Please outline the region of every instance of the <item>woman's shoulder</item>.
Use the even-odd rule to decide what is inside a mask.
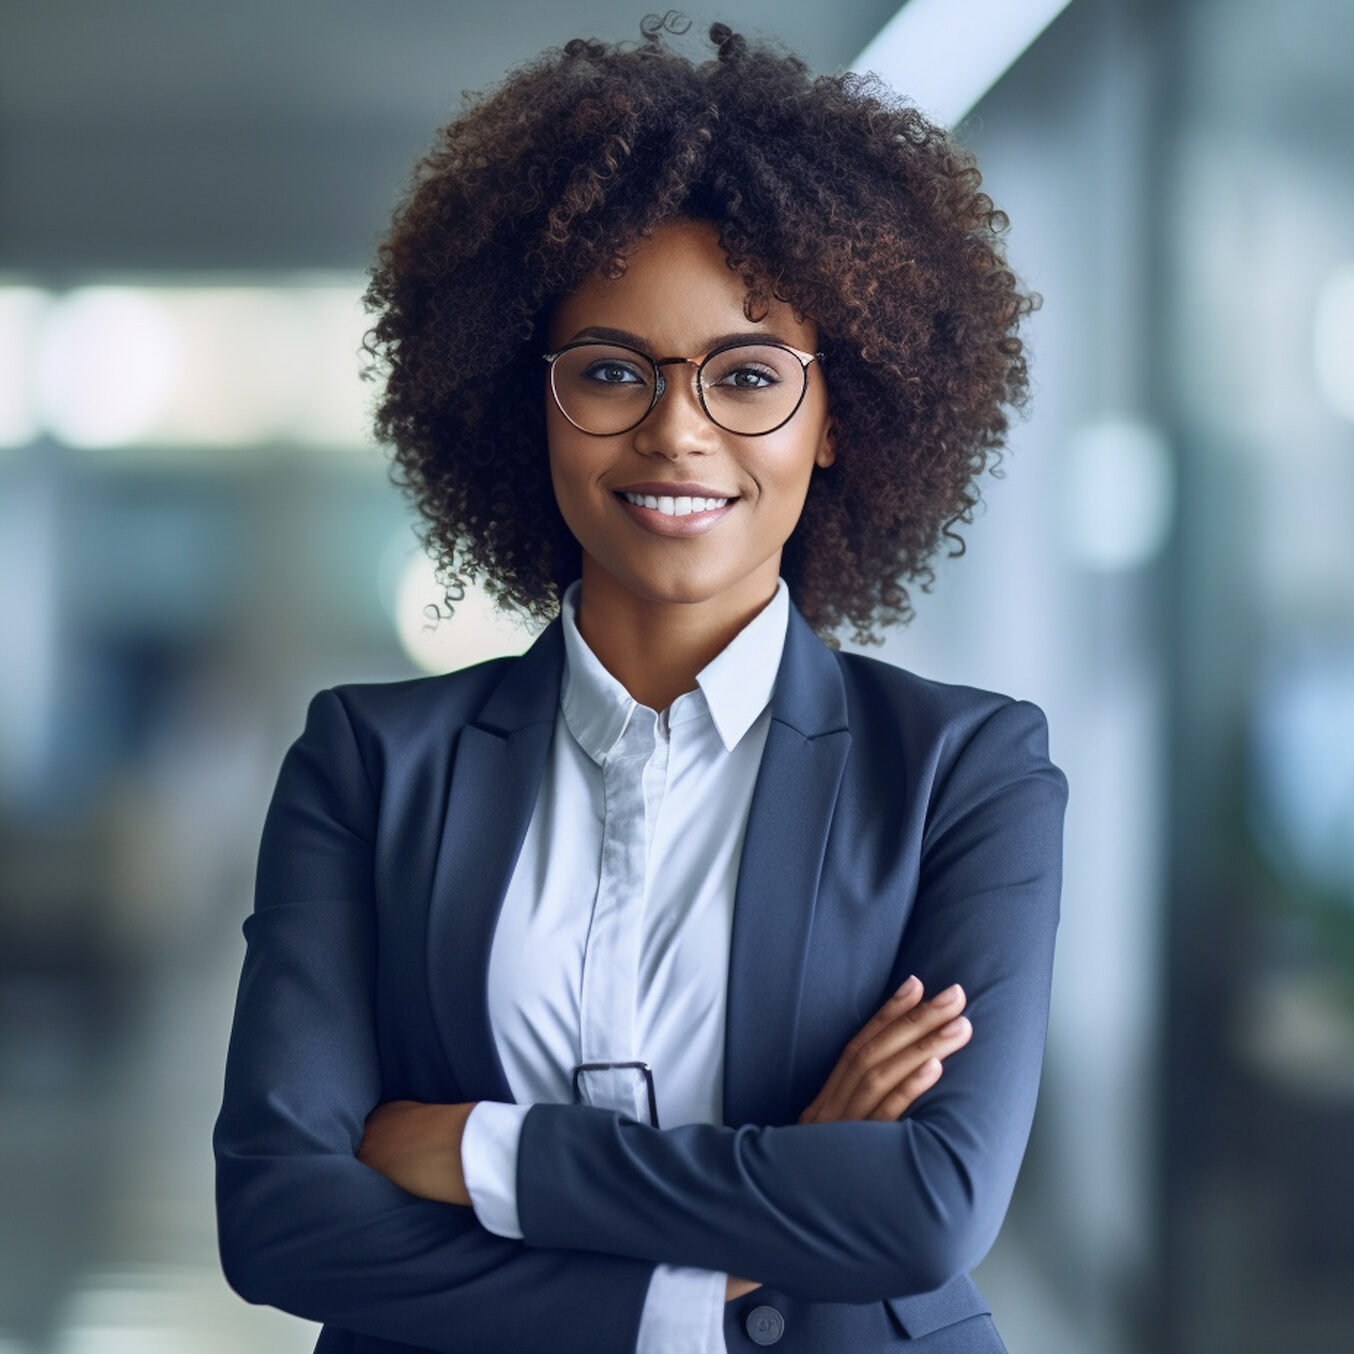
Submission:
[[[1003,692],[967,684],[948,682],[924,676],[911,670],[872,656],[848,651],[839,651],[838,656],[849,699],[864,716],[889,710],[929,724],[944,725],[981,723],[1005,706],[1017,704],[1040,710],[1034,703]]]
[[[387,747],[411,748],[425,742],[445,744],[447,737],[469,723],[473,723],[516,659],[510,657],[490,659],[453,672],[382,682],[356,682],[339,684],[318,693],[312,702],[338,701],[359,745],[378,743]]]
[[[1048,754],[1048,722],[1042,707],[1033,701],[979,686],[936,680],[869,655],[838,651],[853,738],[865,740],[879,755],[901,754],[910,759],[948,767],[964,754],[979,761],[1005,762],[1011,759],[1045,761]]]

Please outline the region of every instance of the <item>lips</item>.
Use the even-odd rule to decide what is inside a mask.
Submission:
[[[624,512],[638,525],[652,534],[669,538],[689,537],[702,534],[716,525],[731,512],[738,501],[736,497],[729,497],[725,502],[723,495],[675,494],[667,492],[660,495],[640,488],[615,492],[615,497]],[[717,505],[693,511],[690,499],[716,500]],[[633,502],[624,495],[628,492],[647,501],[643,503]],[[646,506],[647,502],[662,506]]]

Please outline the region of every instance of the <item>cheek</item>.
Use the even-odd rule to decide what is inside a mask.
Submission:
[[[595,478],[597,450],[586,437],[565,423],[562,428],[551,427],[548,431],[548,454],[549,470],[556,503],[572,533],[577,536],[579,527],[590,510],[592,482]]]
[[[567,491],[569,486],[581,474],[583,449],[578,444],[576,431],[557,412],[547,417],[547,453],[551,476],[557,496]]]
[[[778,434],[771,434],[766,440],[774,444],[760,449],[762,453],[756,466],[749,466],[750,473],[761,483],[764,492],[773,490],[779,495],[797,499],[805,493],[813,471],[817,444],[816,440],[807,439],[798,430],[795,435],[778,440]]]

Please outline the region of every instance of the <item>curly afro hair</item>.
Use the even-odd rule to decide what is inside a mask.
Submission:
[[[712,221],[729,262],[747,284],[749,320],[771,295],[818,323],[835,438],[836,464],[814,470],[802,516],[785,548],[780,569],[806,619],[830,645],[846,623],[856,643],[879,642],[877,627],[907,623],[914,616],[906,582],[930,590],[942,537],[965,549],[953,525],[972,521],[982,471],[998,467],[1010,412],[1026,401],[1028,373],[1017,324],[1038,304],[1007,268],[1001,245],[1008,221],[984,192],[972,155],[873,76],[844,73],[813,78],[798,58],[750,43],[721,23],[708,30],[718,55],[696,64],[664,44],[669,19],[645,23],[643,41],[615,45],[577,38],[519,67],[489,94],[473,95],[419,163],[379,251],[364,302],[377,317],[365,340],[369,376],[385,381],[375,412],[376,436],[393,449],[392,477],[414,501],[450,604],[479,579],[503,607],[548,620],[581,566],[581,554],[556,505],[548,469],[541,355],[553,305],[596,270],[619,276],[627,247],[664,219]]]

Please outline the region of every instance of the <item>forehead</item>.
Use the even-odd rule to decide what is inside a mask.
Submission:
[[[625,251],[626,272],[617,279],[595,273],[557,305],[548,336],[552,346],[569,341],[590,326],[624,330],[638,336],[652,351],[688,355],[702,351],[712,338],[739,331],[772,332],[792,346],[813,349],[817,340],[816,326],[809,320],[797,320],[789,304],[772,298],[767,304],[766,315],[755,322],[747,319],[743,307],[748,291],[741,277],[729,267],[714,225],[701,221],[665,222]]]

